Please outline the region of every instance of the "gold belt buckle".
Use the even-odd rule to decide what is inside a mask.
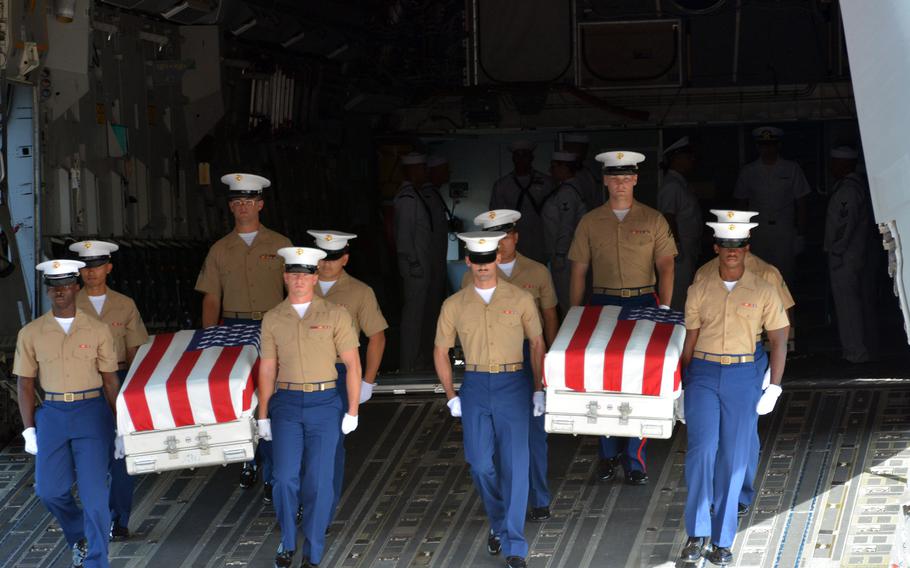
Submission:
[[[263,312],[259,311],[257,312],[251,312],[250,315],[250,319],[255,320],[262,320],[263,318]]]
[[[623,298],[630,298],[632,295],[632,291],[629,289],[622,289],[621,292],[620,296]]]
[[[720,357],[721,361],[720,361],[722,365],[730,365],[732,362],[732,357],[725,355]]]
[[[63,398],[64,402],[74,402],[75,400],[75,394],[70,392],[66,392],[68,393],[64,393]]]
[[[488,368],[488,372],[492,374],[493,373],[499,373],[501,369],[501,365],[489,365]]]

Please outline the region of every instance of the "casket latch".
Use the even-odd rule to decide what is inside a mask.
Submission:
[[[598,412],[597,412],[600,407],[599,403],[595,400],[587,402],[588,409],[586,413],[587,419],[587,423],[592,424],[596,424],[598,417]]]
[[[621,404],[618,408],[620,414],[619,423],[622,425],[627,425],[629,421],[629,418],[632,412],[632,408],[630,404],[626,401]]]
[[[170,455],[170,459],[177,459],[178,455],[177,438],[173,435],[166,437],[165,444],[167,453]]]
[[[203,430],[198,434],[197,438],[198,446],[202,454],[208,454],[210,447],[209,442],[211,438],[207,433],[207,432]]]

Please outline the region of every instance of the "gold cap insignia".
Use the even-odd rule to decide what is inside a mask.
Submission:
[[[733,219],[735,215],[736,214],[732,211],[728,211],[727,214],[728,219]]]
[[[732,224],[728,226],[730,231],[734,231],[736,227],[736,226]]]
[[[486,243],[486,239],[481,238],[481,239],[478,240],[478,244],[480,244],[482,245]]]
[[[301,248],[298,248],[296,251],[297,256],[302,256],[304,252],[305,251]]]
[[[84,246],[85,249],[89,249],[92,247],[92,243],[90,241],[86,241],[88,242],[85,242],[83,246]]]
[[[494,211],[490,211],[488,215],[488,217],[490,220],[494,220],[496,217],[496,212]]]
[[[52,268],[56,269],[60,267],[60,262],[58,261],[54,261],[52,265]]]
[[[616,159],[618,160],[622,160],[624,156],[624,153],[622,152],[618,152],[616,155]]]
[[[239,182],[240,181],[244,178],[243,177],[241,174],[237,174],[236,176],[235,174],[235,180]]]
[[[327,241],[332,241],[333,239],[333,237],[330,233],[323,238]]]
[[[761,138],[765,140],[768,140],[772,138],[772,134],[770,130],[763,130],[761,134]]]

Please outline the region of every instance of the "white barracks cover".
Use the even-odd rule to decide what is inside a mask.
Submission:
[[[152,336],[149,342],[139,348],[117,400],[117,418],[119,435],[123,435],[135,432],[171,429],[177,427],[228,422],[250,414],[256,403],[255,378],[259,357],[259,326],[255,324],[228,326],[220,326],[199,330],[189,330]]]
[[[570,309],[545,359],[544,368],[545,382],[548,389],[560,389],[581,392],[613,392],[664,397],[677,397],[681,386],[680,359],[685,338],[685,330],[682,313],[650,307],[587,306]]]

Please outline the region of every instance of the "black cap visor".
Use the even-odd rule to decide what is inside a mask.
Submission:
[[[78,274],[68,274],[52,277],[44,276],[43,279],[44,284],[49,287],[58,287],[70,285],[78,282]]]
[[[743,248],[749,244],[749,239],[725,239],[715,238],[715,244],[721,248]]]
[[[505,224],[481,229],[485,232],[493,232],[491,231],[504,232],[508,233],[517,229],[516,223],[509,223]]]
[[[469,260],[474,264],[487,264],[495,262],[497,254],[496,250],[488,252],[469,252],[468,255]]]
[[[85,263],[85,268],[91,268],[107,264],[111,261],[111,257],[107,255],[102,256],[86,257],[82,257],[78,259]]]
[[[349,253],[349,248],[350,247],[346,246],[342,249],[333,251],[322,249],[326,254],[323,260],[330,261],[338,260],[345,255]]]
[[[630,175],[638,173],[638,167],[635,165],[626,165],[624,166],[612,166],[603,168],[603,175]]]
[[[317,271],[317,267],[312,265],[296,264],[285,264],[285,273],[298,273],[315,274]]]

